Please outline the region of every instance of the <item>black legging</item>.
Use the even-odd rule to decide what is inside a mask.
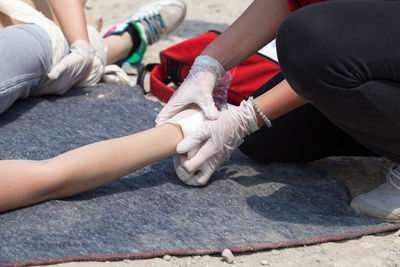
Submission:
[[[311,104],[307,104],[299,108],[284,115],[273,121],[273,128],[264,127],[247,137],[239,149],[248,156],[260,162],[305,162],[319,159],[330,156],[374,156],[376,155],[362,146],[329,121],[315,108]],[[261,88],[252,95],[256,97],[267,91],[283,80],[282,74],[278,74]]]
[[[371,0],[347,1],[338,0],[310,5],[290,15],[280,27],[277,38],[278,55],[283,75],[295,91],[311,103],[293,111],[274,121],[271,129],[263,129],[247,138],[240,150],[261,161],[306,161],[334,155],[374,155],[371,150],[400,164],[400,22],[400,1]]]

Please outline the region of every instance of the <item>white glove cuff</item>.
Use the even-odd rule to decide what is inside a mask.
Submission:
[[[221,80],[225,73],[226,72],[223,66],[215,59],[209,56],[203,55],[197,56],[193,64],[193,67],[197,67],[206,68],[216,74],[216,80],[219,82]]]
[[[258,125],[257,119],[253,105],[251,101],[250,100],[244,101],[246,100],[243,100],[240,105],[240,108],[244,111],[242,114],[247,126],[247,132],[245,133],[245,137],[246,136],[254,132],[260,128]]]

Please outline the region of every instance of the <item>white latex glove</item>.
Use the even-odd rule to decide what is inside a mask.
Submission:
[[[201,146],[196,155],[182,162],[182,165],[188,173],[194,174],[192,178],[185,183],[197,186],[206,184],[213,173],[220,165],[229,159],[234,149],[240,145],[244,137],[259,129],[257,124],[257,120],[253,106],[250,101],[242,101],[240,106],[221,111],[217,120],[212,120],[206,121],[196,130],[183,139],[177,146],[177,152],[181,154],[188,153],[193,150],[196,151],[201,144]]]
[[[70,45],[70,53],[54,66],[51,69],[48,74],[48,79],[44,85],[40,89],[33,91],[32,95],[54,94],[59,95],[63,94],[76,84],[86,78],[90,71],[95,53],[95,49],[87,42],[83,40],[79,40]]]
[[[161,125],[178,113],[183,110],[189,105],[193,103],[198,105],[208,119],[215,120],[218,116],[218,112],[215,106],[212,96],[212,91],[216,84],[218,84],[225,73],[225,71],[221,64],[216,60],[208,56],[201,55],[196,58],[187,77],[158,115],[155,121],[157,126]]]

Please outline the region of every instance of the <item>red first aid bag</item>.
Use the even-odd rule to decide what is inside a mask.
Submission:
[[[210,31],[198,36],[179,43],[160,52],[160,64],[149,64],[146,69],[150,71],[150,92],[161,100],[167,102],[172,95],[188,74],[191,67],[195,59],[206,47],[210,43],[220,34],[214,31]],[[274,76],[280,72],[280,67],[276,61],[260,53],[256,53],[237,66],[230,70],[232,78],[231,84],[228,93],[227,99],[229,103],[237,105],[243,100],[248,98],[253,92],[259,88]],[[143,74],[139,74],[138,80],[138,84],[143,87]]]

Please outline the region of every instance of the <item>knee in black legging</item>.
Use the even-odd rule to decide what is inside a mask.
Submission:
[[[331,2],[325,2],[305,7],[291,14],[282,24],[278,32],[277,39],[277,48],[278,56],[283,75],[295,91],[300,95],[312,103],[315,95],[323,92],[327,84],[334,84],[343,83],[343,86],[348,83],[353,81],[350,74],[348,77],[341,72],[349,62],[347,55],[347,45],[340,35],[343,30],[337,25],[338,15],[342,8],[340,4]],[[341,1],[337,1],[344,5],[345,3]]]

